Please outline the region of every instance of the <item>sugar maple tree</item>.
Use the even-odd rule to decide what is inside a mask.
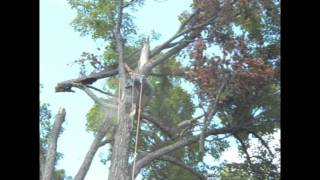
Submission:
[[[106,43],[104,54],[101,58],[89,53],[84,53],[78,62],[81,66],[81,77],[59,83],[56,88],[56,92],[73,92],[72,88],[76,87],[86,92],[96,103],[87,116],[87,128],[95,133],[95,138],[75,178],[83,180],[98,148],[107,144],[111,144],[109,179],[127,180],[141,172],[146,179],[205,179],[222,177],[221,173],[215,171],[220,169],[203,161],[203,156],[211,156],[218,159],[229,145],[226,137],[234,137],[239,143],[239,149],[247,158],[241,165],[231,167],[241,169],[237,172],[245,171],[247,176],[260,179],[269,175],[275,179],[279,178],[279,164],[275,164],[272,160],[279,152],[269,147],[265,136],[273,133],[279,128],[280,54],[279,49],[280,23],[280,2],[275,0],[261,0],[257,1],[241,0],[192,0],[191,10],[183,12],[179,17],[181,24],[176,33],[166,41],[150,50],[147,63],[139,68],[138,63],[142,39],[137,33],[130,12],[138,10],[144,4],[144,0],[119,1],[103,1],[99,0],[89,1],[69,0],[71,7],[77,10],[78,14],[72,23],[73,27],[84,35],[91,35],[95,39],[104,39]],[[142,107],[139,154],[134,158],[135,129],[137,114],[133,118],[129,116],[133,106],[138,107],[138,94],[140,86],[144,87],[143,95],[149,98]],[[260,155],[252,156],[248,150],[252,138],[258,138],[262,146]],[[103,91],[91,85],[97,80],[107,78],[106,86],[115,93]],[[195,85],[190,95],[180,84],[188,83]],[[104,93],[106,97],[98,98],[90,89]],[[117,119],[115,115],[102,115],[118,111],[120,115]],[[134,72],[144,76],[143,82],[138,76],[133,76]],[[134,168],[131,159],[137,158]],[[196,111],[202,111],[199,116],[194,115]],[[228,172],[228,177],[232,177],[232,172]],[[91,68],[92,72],[86,73]]]

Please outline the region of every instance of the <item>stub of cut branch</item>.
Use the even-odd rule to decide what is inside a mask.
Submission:
[[[65,81],[58,83],[56,87],[55,88],[55,92],[74,92],[71,88],[73,87],[72,83],[82,84],[86,85],[91,84],[100,79],[117,75],[118,73],[118,68],[111,70],[103,70],[97,73],[93,73],[87,76],[82,77]]]

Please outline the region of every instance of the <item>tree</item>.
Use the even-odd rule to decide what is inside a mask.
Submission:
[[[137,10],[145,2],[141,0],[133,0],[129,1],[119,0],[104,1],[98,0],[90,1],[68,0],[69,4],[79,13],[72,23],[73,27],[83,35],[91,35],[93,39],[104,39],[107,44],[102,58],[85,51],[77,62],[81,65],[80,78],[64,81],[57,84],[55,92],[74,92],[73,87],[82,90],[96,103],[87,116],[87,130],[94,132],[95,138],[75,178],[83,180],[90,167],[91,162],[98,148],[106,144],[111,144],[109,161],[111,161],[109,180],[127,180],[141,172],[146,179],[178,179],[182,172],[190,173],[183,179],[206,179],[215,175],[208,172],[215,168],[201,161],[206,154],[218,159],[228,146],[227,137],[233,136],[239,144],[239,150],[246,156],[246,160],[238,173],[251,177],[259,172],[263,178],[268,171],[257,170],[257,166],[248,150],[252,138],[258,139],[263,146],[256,156],[261,159],[260,165],[274,155],[268,145],[269,141],[263,139],[264,135],[271,134],[279,129],[280,73],[280,2],[275,0],[250,1],[246,0],[193,0],[190,11],[185,11],[179,18],[181,25],[175,34],[165,42],[148,51],[148,41],[137,34],[130,12]],[[96,81],[107,77],[107,92],[91,85]],[[189,83],[194,86],[192,96],[182,87],[180,83]],[[264,169],[273,169],[274,163],[264,163]],[[104,97],[98,97],[92,90],[104,93]],[[140,64],[144,58],[148,58],[146,64]],[[193,117],[195,111],[203,112],[197,116]],[[136,157],[135,150],[139,152]],[[134,159],[133,163],[128,159]],[[135,136],[139,132],[139,136]]]
[[[51,123],[51,111],[49,108],[49,104],[43,103],[40,107],[40,119],[39,117],[40,123],[40,147],[39,145],[40,151],[40,179],[49,179],[60,180],[64,179],[65,175],[65,171],[62,169],[56,169],[55,166],[57,163],[63,156],[60,152],[56,152],[56,149],[58,136],[61,132],[61,125],[64,119],[65,113],[62,108],[56,116],[56,120],[54,124]]]

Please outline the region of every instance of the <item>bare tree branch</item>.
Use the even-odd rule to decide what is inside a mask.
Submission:
[[[86,85],[86,86],[99,92],[109,96],[116,97],[116,95],[112,94],[113,93],[103,91],[95,87],[90,85]]]
[[[195,121],[203,117],[205,114],[203,114],[199,116],[198,117],[187,120],[185,120],[181,122],[178,124],[178,128],[183,128],[190,125]]]
[[[112,143],[112,139],[110,138],[106,138],[106,139],[101,141],[99,145],[99,147],[101,147],[107,144]]]
[[[220,99],[221,94],[224,88],[227,81],[227,79],[224,79],[224,80],[221,84],[217,92],[215,99],[215,101],[212,106],[209,110],[211,112],[207,113],[204,119],[204,122],[202,130],[200,136],[200,144],[199,142],[200,148],[200,152],[203,153],[204,153],[204,134],[207,130],[208,127],[210,123],[209,121],[212,119],[217,111],[218,105],[218,103]]]
[[[87,153],[84,160],[79,169],[75,177],[74,176],[74,180],[83,180],[85,177],[91,165],[93,159],[99,147],[101,147],[101,141],[105,136],[108,131],[108,130],[112,130],[109,122],[111,121],[107,116],[106,118],[103,122],[98,131]]]
[[[197,40],[195,39],[187,39],[189,40],[185,39],[183,39],[177,42],[173,42],[169,44],[168,43],[168,47],[173,47],[184,42],[190,42],[188,43],[194,42]],[[202,38],[202,40],[206,41],[211,40],[213,39],[211,38]]]
[[[186,25],[188,23],[189,23],[192,18],[200,12],[197,10],[192,14],[191,14],[187,20],[183,23],[181,25],[179,28],[179,29],[175,35],[162,44],[156,47],[152,50],[150,54],[150,58],[154,57],[156,55],[162,51],[163,50],[167,48],[171,48],[172,46],[172,44],[170,45],[171,42],[183,35],[191,31],[192,30],[197,29],[204,26],[208,24],[208,22],[200,24],[188,29],[182,30]],[[209,23],[211,20],[212,19],[209,19]]]
[[[114,32],[116,41],[118,56],[119,63],[118,70],[119,68],[120,81],[122,87],[124,87],[123,81],[124,82],[125,80],[125,74],[124,63],[123,61],[124,57],[123,46],[124,46],[121,32],[121,28],[123,17],[123,4],[124,4],[123,0],[120,0],[119,3],[118,12],[118,16],[117,18]]]
[[[75,92],[70,88],[74,87],[72,85],[72,83],[80,83],[85,85],[90,84],[91,84],[99,79],[100,79],[117,75],[118,73],[118,69],[108,70],[105,69],[100,72],[90,74],[90,75],[75,79],[68,80],[57,84],[56,88],[55,86],[55,91],[58,92]]]
[[[150,60],[152,58],[163,50],[169,48],[174,47],[170,45],[169,45],[172,41],[176,39],[178,37],[175,33],[175,35],[162,44],[156,47],[152,50],[151,51],[149,56]]]
[[[171,47],[173,46],[169,44],[174,40],[181,36],[194,30],[203,28],[213,22],[218,16],[221,10],[219,11],[218,11],[213,15],[206,21],[202,23],[193,26],[187,29],[180,31],[168,40],[159,46],[155,47],[151,52],[149,57],[150,59],[160,52],[164,49]],[[191,39],[195,38],[195,36],[191,37],[186,37],[189,39],[182,39],[180,43],[176,46],[163,55],[145,65],[145,67],[143,71],[145,75],[149,75],[149,74],[154,67],[168,59],[170,57],[178,52],[184,48],[189,44]]]
[[[154,60],[149,61],[144,67],[142,71],[144,75],[148,76],[153,68],[159,64],[163,62],[184,48],[189,44],[188,42],[184,42],[173,48],[158,58]]]
[[[56,159],[56,155],[57,143],[59,135],[61,130],[62,124],[64,122],[66,113],[64,108],[60,108],[57,115],[56,116],[55,120],[51,134],[49,141],[49,146],[48,148],[44,170],[44,172],[42,180],[51,180],[53,175],[55,161]]]
[[[193,169],[193,168],[187,165],[182,161],[174,157],[168,155],[164,155],[158,158],[158,159],[162,160],[167,161],[176,165],[190,172],[197,177],[202,180],[206,180],[206,177],[201,174]]]
[[[201,135],[199,135],[188,138],[184,138],[170,145],[163,147],[152,152],[150,152],[145,155],[140,159],[137,162],[135,168],[135,172],[134,174],[135,176],[140,172],[141,168],[152,162],[155,159],[161,156],[171,152],[179,148],[196,143],[199,140],[200,136]],[[247,127],[224,127],[226,128],[214,129],[209,131],[205,133],[205,137],[212,135],[217,135],[221,134],[234,133],[244,129]]]
[[[123,9],[129,6],[136,1],[138,0],[131,0],[130,2],[124,3],[123,4],[122,9]]]
[[[209,24],[218,17],[217,15],[218,13],[214,15],[206,21],[202,23],[195,25],[187,29],[182,30],[183,28],[186,24],[182,24],[179,29],[179,30],[174,36],[164,43],[158,47],[157,47],[152,51],[150,56],[152,57],[157,54],[164,49],[168,47],[170,47],[170,45],[169,45],[172,41],[185,34],[192,31],[193,30],[201,28]],[[195,15],[199,13],[199,11],[197,10],[191,15],[187,21],[189,22]]]
[[[186,28],[184,27],[191,21],[194,16],[195,18],[195,14],[196,15],[199,13],[199,9],[196,9],[195,12],[190,15],[180,26],[178,30],[178,32],[180,32],[184,29],[182,28]]]
[[[168,135],[170,139],[174,139],[180,134],[178,134],[182,129],[187,127],[191,125],[194,122],[199,119],[203,117],[205,115],[201,115],[195,118],[189,119],[190,120],[185,120],[181,122],[176,126],[178,127],[171,127],[165,124],[162,120],[158,119],[156,119],[145,113],[143,113],[141,117],[145,120],[153,124],[159,129],[167,135]]]
[[[180,25],[179,29],[175,35],[168,40],[162,44],[156,47],[152,50],[150,54],[150,58],[154,57],[156,55],[162,51],[162,50],[172,47],[172,46],[171,42],[185,34],[190,32],[194,30],[202,28],[211,23],[217,18],[219,17],[219,15],[222,11],[222,9],[221,9],[213,14],[209,19],[204,22],[193,26],[187,29],[183,29],[191,20],[194,16],[195,17],[199,12],[198,8],[194,13],[190,15],[186,21]],[[231,6],[236,2],[239,0],[234,0],[236,1],[231,2]],[[234,15],[236,16],[240,14],[240,13],[236,14]]]
[[[76,83],[71,83],[71,85],[80,89],[84,91],[90,98],[94,100],[94,102],[98,104],[103,107],[108,108],[118,109],[117,108],[117,107],[118,106],[107,103],[105,103],[102,99],[97,97],[93,92],[84,85]]]
[[[79,89],[84,91],[90,98],[92,98],[93,101],[98,104],[102,106],[104,106],[104,104],[101,99],[100,99],[89,89],[84,85],[77,83],[71,83],[73,86],[79,88]]]

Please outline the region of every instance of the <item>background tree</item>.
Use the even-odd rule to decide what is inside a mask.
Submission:
[[[53,127],[52,116],[51,110],[49,108],[50,105],[47,103],[42,103],[40,106],[39,112],[40,118],[39,116],[40,124],[39,128],[40,138],[40,143],[39,145],[40,151],[39,157],[40,155],[40,180],[41,178],[42,180],[45,169],[46,159],[47,161],[48,150],[50,142],[49,142]],[[62,180],[66,177],[65,170],[63,169],[56,169],[55,167],[57,164],[59,160],[63,158],[63,154],[57,151],[54,163],[54,168],[52,176],[54,180]],[[40,87],[42,87],[41,84]],[[62,133],[62,132],[63,131],[59,132]]]
[[[280,73],[280,2],[275,0],[250,1],[246,0],[194,0],[191,5],[191,10],[183,12],[179,18],[181,25],[175,34],[165,42],[155,47],[148,53],[149,61],[139,69],[138,62],[143,39],[137,32],[131,14],[144,4],[144,0],[121,1],[87,1],[69,0],[70,6],[79,12],[72,23],[73,27],[83,35],[91,35],[93,39],[104,39],[106,44],[102,58],[90,53],[83,53],[77,63],[81,64],[80,78],[57,83],[56,92],[73,92],[72,88],[76,87],[86,92],[96,103],[87,115],[87,129],[95,134],[95,138],[75,178],[83,180],[98,148],[106,144],[111,144],[110,155],[107,159],[111,161],[109,179],[130,179],[131,175],[136,176],[141,170],[145,179],[181,179],[182,171],[185,175],[184,179],[206,179],[212,177],[225,177],[236,169],[235,177],[265,179],[271,175],[278,180],[279,170],[270,159],[279,152],[271,150],[263,135],[272,134],[279,129]],[[208,154],[217,159],[229,146],[228,137],[234,137],[238,142],[240,152],[245,155],[246,161],[242,164],[225,166],[219,173],[214,173],[219,167],[203,163],[203,157]],[[137,114],[142,109],[142,121],[139,139],[138,157],[134,157],[135,129]],[[107,79],[106,86],[104,91],[90,85],[102,77]],[[249,150],[252,139],[258,139],[263,147],[254,153]],[[138,107],[139,89],[142,85],[144,98],[150,99],[142,107]],[[98,98],[91,90],[95,90],[105,95]],[[136,108],[136,113],[133,117],[128,115]],[[132,158],[136,159],[135,168],[132,167]],[[182,85],[192,84],[189,89]]]

